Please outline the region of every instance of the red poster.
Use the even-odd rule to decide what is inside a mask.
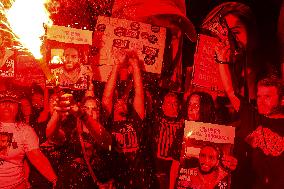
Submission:
[[[215,47],[218,42],[217,38],[202,34],[199,34],[199,37],[194,58],[193,75],[192,84],[196,87],[202,88],[203,89],[207,92],[211,93],[216,93],[219,95],[224,95],[224,89],[222,81],[220,75],[218,65],[215,61],[214,57],[215,53]]]
[[[195,189],[230,189],[231,170],[224,166],[222,159],[224,155],[231,155],[233,147],[235,134],[235,127],[214,124],[190,121],[186,121],[185,123],[183,143],[181,154],[180,166],[175,188],[178,189],[186,189],[190,188]]]

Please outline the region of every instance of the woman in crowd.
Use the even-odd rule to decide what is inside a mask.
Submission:
[[[55,186],[57,181],[57,177],[52,168],[48,160],[42,153],[39,148],[38,140],[37,136],[33,130],[29,125],[19,122],[18,123],[16,119],[19,109],[19,96],[15,92],[11,91],[7,91],[0,94],[0,135],[1,139],[0,150],[0,188],[5,188],[9,189],[13,188],[18,189],[25,189],[28,187],[28,183],[26,179],[25,172],[24,159],[27,158],[36,169],[50,182]]]
[[[186,103],[186,107],[184,111],[186,113],[185,118],[187,120],[191,121],[195,121],[209,123],[215,123],[216,121],[214,102],[211,95],[207,93],[203,92],[194,92],[189,95],[189,96]],[[175,150],[176,152],[173,157],[174,159],[172,164],[170,180],[170,188],[174,188],[175,186],[175,182],[177,177],[180,164],[180,153],[183,137],[183,131],[182,133],[177,134],[178,140],[176,140],[177,143],[172,147],[177,149],[179,150]],[[233,158],[229,156],[223,156],[222,161],[223,165],[231,170],[234,170],[236,166],[236,160]],[[197,165],[198,162],[194,162],[193,158],[192,160],[192,166]],[[230,166],[229,163],[233,163]]]
[[[226,94],[236,111],[239,111],[240,103],[239,97],[242,96],[248,99],[256,99],[256,86],[255,79],[256,75],[255,56],[257,47],[256,40],[257,35],[255,19],[249,7],[243,4],[235,2],[228,2],[221,4],[212,10],[205,19],[201,28],[208,29],[216,35],[217,35],[220,41],[216,46],[215,51],[215,60],[218,64],[220,75]],[[217,23],[220,27],[215,28]]]

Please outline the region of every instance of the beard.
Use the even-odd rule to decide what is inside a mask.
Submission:
[[[199,167],[198,167],[200,172],[202,175],[206,175],[210,174],[218,169],[218,168],[219,167],[215,166],[211,168],[207,171],[203,171],[200,164],[199,163]]]

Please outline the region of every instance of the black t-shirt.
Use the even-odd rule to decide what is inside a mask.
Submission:
[[[139,116],[134,109],[128,116],[126,121],[113,121],[113,114],[109,116],[108,122],[106,127],[111,134],[113,138],[113,143],[112,148],[114,157],[113,161],[114,165],[113,170],[113,175],[115,179],[115,183],[117,188],[155,188],[154,177],[153,168],[152,170],[148,149],[145,143],[145,138],[148,138],[145,135],[146,131],[144,127],[144,122]]]
[[[184,130],[183,129],[183,120],[179,117],[171,118],[173,117],[168,117],[162,114],[158,115],[155,116],[154,124],[152,127],[153,130],[152,135],[153,140],[152,148],[154,153],[155,159],[156,171],[162,173],[169,173],[171,166],[173,155],[176,154],[178,149],[173,147],[174,142],[176,138],[177,133],[179,133]]]
[[[233,178],[233,188],[237,188],[278,189],[284,188],[284,144],[283,140],[284,134],[284,119],[282,118],[277,119],[273,118],[269,118],[258,114],[256,109],[250,104],[242,102],[240,111],[241,119],[240,126],[236,129],[235,151],[235,155],[238,159],[238,165]]]

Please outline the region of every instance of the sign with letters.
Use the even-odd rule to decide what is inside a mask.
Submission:
[[[68,27],[53,25],[53,26],[47,29],[47,39],[65,43],[81,44],[85,44],[92,45],[92,31],[86,30],[77,29]]]
[[[94,47],[93,56],[94,60],[91,62],[96,64],[99,74],[94,74],[98,76],[97,80],[106,81],[109,73],[105,74],[105,68],[110,71],[109,66],[113,65],[113,57],[116,51],[128,51],[133,50],[137,52],[139,58],[142,63],[143,70],[147,72],[155,73],[160,74],[161,72],[164,53],[166,34],[166,29],[161,27],[151,25],[139,22],[122,19],[100,16],[99,16],[97,21],[96,28],[94,34],[94,39],[93,43]]]

